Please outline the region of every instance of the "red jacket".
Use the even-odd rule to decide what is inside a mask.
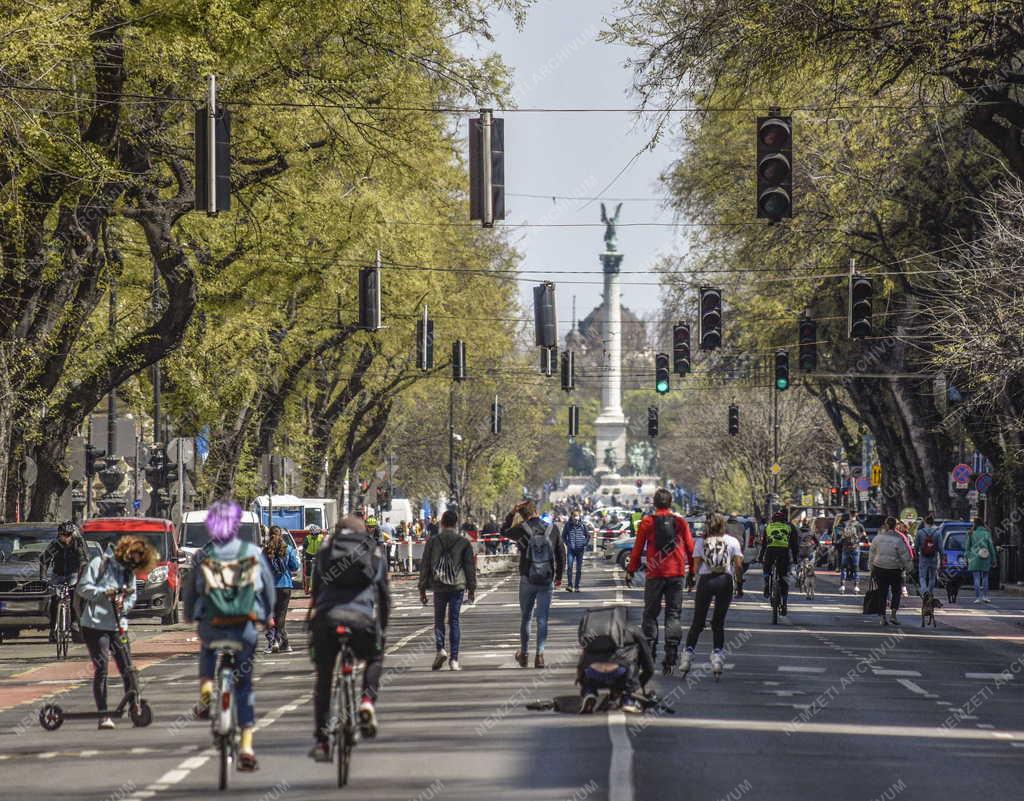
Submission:
[[[657,509],[655,516],[673,515],[676,523],[676,547],[666,554],[660,554],[655,544],[653,516],[645,516],[639,524],[635,541],[627,568],[627,572],[634,573],[638,569],[641,551],[646,545],[646,573],[648,578],[673,578],[685,576],[688,566],[693,564],[692,558],[694,543],[689,527],[684,518],[675,516],[670,509]]]

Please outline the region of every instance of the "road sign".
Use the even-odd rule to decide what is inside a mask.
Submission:
[[[871,483],[869,479],[863,476],[856,478],[855,486],[857,490],[862,494],[867,492],[871,488]]]
[[[962,463],[955,466],[952,471],[952,475],[955,482],[959,484],[968,482],[972,472],[970,465]]]
[[[780,464],[776,463],[773,463],[770,470],[773,475],[776,475],[780,474],[782,469]]]
[[[868,500],[868,495],[870,494],[866,491],[861,491],[859,494],[859,500],[863,502]]]
[[[880,487],[882,478],[882,469],[880,464],[877,463],[872,466],[871,473],[871,487]]]
[[[978,492],[984,494],[990,491],[994,482],[991,474],[987,473],[981,473],[976,480],[976,488]]]
[[[814,499],[813,495],[809,494],[803,494],[801,500],[801,504],[806,507],[814,506]]]
[[[970,504],[977,504],[979,492],[975,490],[970,490],[967,494],[967,499]]]
[[[195,454],[194,442],[192,438],[172,438],[168,444],[167,449],[168,459],[175,464],[179,462],[179,456],[178,451],[181,447],[182,452],[180,461],[186,465],[190,465],[194,462]]]

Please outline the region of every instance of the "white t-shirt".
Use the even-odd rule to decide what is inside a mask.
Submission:
[[[728,552],[730,565],[728,572],[732,576],[736,557],[742,558],[742,549],[738,540],[731,535],[726,534],[722,537],[725,541]],[[704,551],[704,537],[697,537],[694,544],[693,556],[702,558],[699,575],[711,574],[712,572],[707,563],[703,561]]]

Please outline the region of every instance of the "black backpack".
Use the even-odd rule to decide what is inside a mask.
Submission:
[[[628,620],[628,609],[623,605],[586,610],[580,622],[578,632],[578,640],[584,651],[590,653],[605,654],[614,652],[625,643]]]
[[[528,561],[527,578],[529,583],[539,586],[550,584],[554,581],[555,569],[555,559],[554,550],[550,538],[554,526],[548,525],[543,532],[539,532],[529,523],[524,524],[530,534],[526,544]]]
[[[672,551],[676,546],[676,518],[674,514],[654,515],[654,542],[657,549],[661,554],[666,554]]]
[[[376,571],[373,562],[373,555],[377,547],[375,541],[367,535],[345,531],[332,535],[326,548],[322,544],[318,556],[323,554],[319,579],[326,586],[340,586],[352,588],[361,588],[370,585],[376,577]]]

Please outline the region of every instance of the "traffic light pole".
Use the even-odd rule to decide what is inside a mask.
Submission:
[[[449,435],[449,458],[448,463],[449,485],[449,501],[454,507],[456,504],[456,488],[455,465],[455,458],[454,454],[455,448],[454,413],[455,382],[453,381],[450,386],[448,431]]]
[[[773,383],[772,387],[773,405],[772,425],[773,431],[773,466],[778,464],[779,454],[779,431],[778,404],[779,390]],[[777,500],[779,488],[779,478],[778,473],[773,472],[772,507],[769,512],[774,512],[774,506]]]

